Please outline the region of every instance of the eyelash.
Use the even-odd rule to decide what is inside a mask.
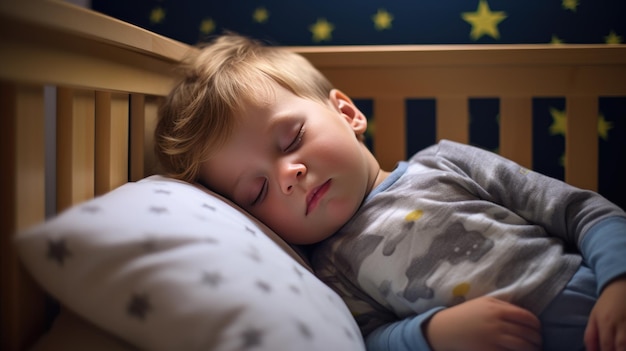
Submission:
[[[285,152],[290,152],[295,150],[300,144],[302,140],[305,130],[304,126],[303,124],[300,128],[298,133],[291,143],[287,147],[284,151]]]
[[[260,202],[263,198],[267,190],[267,179],[264,179],[261,189],[259,193],[255,199],[254,199],[250,205],[251,206],[253,206]]]
[[[301,144],[305,130],[304,125],[302,125],[299,130],[296,136],[289,145],[285,148],[284,152],[290,152],[295,150]],[[249,206],[253,206],[259,203],[263,199],[265,194],[267,191],[267,179],[264,179],[260,192],[257,196],[252,202]]]

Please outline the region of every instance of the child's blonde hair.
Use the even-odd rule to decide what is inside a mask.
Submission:
[[[155,132],[155,152],[166,174],[172,177],[188,181],[197,181],[200,164],[205,160],[228,139],[235,123],[235,116],[241,109],[244,103],[258,103],[271,92],[270,83],[275,82],[298,96],[327,103],[332,87],[331,83],[303,57],[287,49],[263,45],[257,41],[228,32],[201,48],[182,65],[182,78],[166,98],[159,111],[159,119]]]

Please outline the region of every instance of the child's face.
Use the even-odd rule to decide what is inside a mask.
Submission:
[[[326,104],[298,97],[276,84],[274,88],[276,97],[268,99],[268,103],[261,106],[247,104],[230,140],[212,157],[203,163],[201,169],[201,179],[211,188],[229,198],[266,224],[287,241],[296,244],[306,244],[318,242],[330,236],[351,218],[373,186],[379,167],[377,162],[358,137],[365,132],[367,124],[366,118],[343,93],[333,89]]]

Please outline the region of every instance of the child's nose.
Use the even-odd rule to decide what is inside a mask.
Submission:
[[[287,163],[282,166],[281,172],[281,188],[284,193],[288,194],[292,192],[294,187],[298,184],[301,179],[306,173],[306,167],[301,163]]]

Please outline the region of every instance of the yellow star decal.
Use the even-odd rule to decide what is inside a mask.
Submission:
[[[393,15],[388,12],[384,9],[378,9],[377,13],[374,15],[372,17],[376,30],[383,31],[381,30],[390,29],[391,27],[391,23],[394,19]]]
[[[492,12],[486,0],[480,0],[478,7],[476,12],[466,12],[461,15],[464,20],[472,25],[470,36],[474,41],[485,35],[489,35],[495,39],[499,39],[500,35],[497,26],[500,22],[507,18],[506,12],[498,11]]]
[[[158,24],[162,22],[165,17],[165,13],[166,14],[164,9],[160,7],[156,7],[151,11],[150,16],[150,22],[153,24]]]
[[[263,7],[257,7],[254,12],[252,16],[255,22],[260,23],[266,23],[269,17],[269,13],[267,9]]]
[[[566,112],[559,110],[555,108],[550,108],[550,113],[552,117],[553,122],[549,129],[551,135],[561,135],[565,136],[566,134],[567,123]]]
[[[561,39],[557,36],[556,35],[552,35],[552,37],[550,43],[554,45],[564,44],[562,43],[564,43],[562,39]]]
[[[211,18],[206,18],[202,20],[202,21],[199,28],[199,31],[204,34],[209,34],[215,31],[216,27],[216,25],[215,21]]]
[[[326,40],[326,41],[330,41],[332,37],[332,32],[334,29],[334,25],[326,20],[325,18],[319,18],[317,22],[309,27],[309,29],[313,35],[312,39],[314,42],[318,42]]]
[[[576,12],[579,2],[578,0],[562,0],[562,8],[568,10],[575,12]]]
[[[623,38],[615,33],[615,31],[611,31],[608,36],[605,36],[605,43],[608,44],[618,44],[622,43]]]
[[[613,127],[613,123],[605,119],[604,115],[601,114],[598,119],[598,131],[599,137],[606,141],[608,140],[608,133]]]

